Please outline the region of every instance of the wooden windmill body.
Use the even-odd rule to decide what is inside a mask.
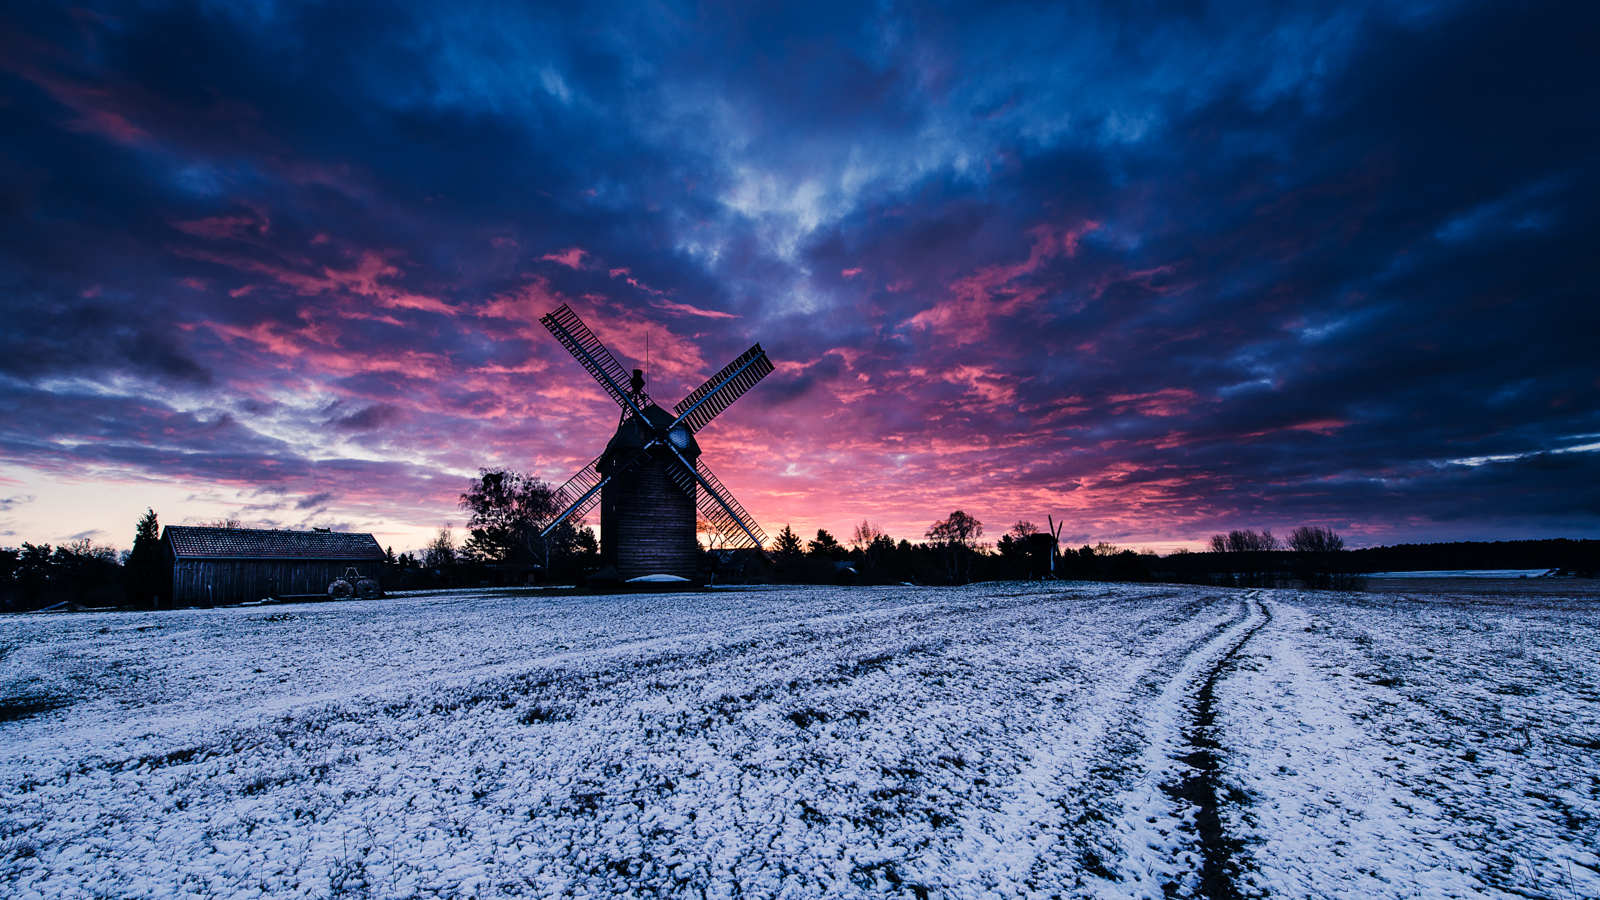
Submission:
[[[596,467],[602,476],[615,474],[600,491],[601,541],[603,562],[616,567],[620,578],[649,574],[693,574],[698,562],[697,513],[695,498],[698,486],[691,483],[687,492],[672,476],[674,467],[682,467],[670,454],[652,454],[624,470],[623,465],[635,450],[648,444],[650,432],[631,417],[623,421]],[[658,425],[671,420],[671,414],[652,403],[643,409],[645,417]],[[700,456],[698,445],[693,443],[683,457],[693,465]]]
[[[695,433],[774,368],[758,343],[669,411],[655,404],[646,393],[642,371],[635,369],[632,378],[572,311],[565,305],[540,320],[622,407],[622,422],[602,453],[558,490],[555,497],[562,512],[544,527],[544,535],[566,520],[600,506],[602,558],[624,579],[661,574],[692,578],[698,566],[698,532],[702,519],[726,549],[760,548],[766,539],[761,529],[704,465]]]

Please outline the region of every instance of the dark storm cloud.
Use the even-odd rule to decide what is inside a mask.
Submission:
[[[991,203],[888,201],[900,221],[885,226],[871,210],[817,241],[812,254],[834,271],[873,270],[897,284],[868,294],[885,324],[927,319],[925,364],[941,358],[946,370],[988,359],[991,376],[1016,379],[1016,411],[1076,395],[1088,408],[1053,433],[1088,438],[1089,469],[1100,467],[1106,440],[1140,472],[1118,482],[1179,478],[1183,486],[1167,501],[1175,514],[1213,520],[1325,514],[1348,520],[1404,516],[1350,473],[1378,482],[1398,468],[1411,469],[1396,497],[1455,492],[1457,506],[1514,518],[1577,513],[1593,500],[1556,486],[1581,474],[1573,461],[1541,474],[1523,465],[1519,489],[1493,489],[1498,463],[1466,475],[1450,459],[1560,449],[1596,432],[1596,270],[1592,259],[1596,72],[1579,45],[1583,29],[1569,9],[1468,16],[1422,31],[1380,27],[1319,94],[1256,102],[1250,85],[1228,85],[1198,108],[1168,111],[1159,139],[1093,150],[1018,151],[1018,196],[996,204],[994,185],[971,191]],[[1031,254],[989,255],[985,239],[1040,218],[1088,224],[1075,253]],[[975,301],[929,305],[917,282],[953,283],[987,257],[995,277],[976,280]],[[993,432],[1027,427],[997,408],[970,427]],[[1286,503],[1275,484],[1319,489],[1317,505]],[[1461,522],[1439,496],[1426,515]],[[942,413],[922,420],[942,430],[950,419]],[[977,347],[966,341],[975,326],[986,332]]]
[[[11,7],[0,24],[0,375],[4,458],[34,468],[85,466],[273,491],[261,512],[383,502],[364,479],[394,479],[412,522],[451,515],[454,475],[493,461],[560,478],[597,452],[616,413],[536,321],[570,301],[629,366],[651,355],[652,393],[674,399],[759,338],[780,369],[707,433],[707,452],[757,514],[832,526],[867,516],[905,532],[959,505],[996,521],[1068,511],[1084,535],[1182,539],[1233,526],[1329,523],[1370,538],[1463,536],[1545,526],[1590,533],[1600,522],[1591,485],[1600,407],[1596,265],[1600,71],[1586,45],[1599,17],[1585,4],[1071,4],[863,9],[857,5],[585,7],[170,3]]]

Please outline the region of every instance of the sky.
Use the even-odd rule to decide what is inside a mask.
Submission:
[[[619,410],[537,321],[569,303],[627,366],[646,366],[653,398],[668,407],[757,340],[778,368],[698,435],[705,461],[764,528],[848,535],[862,521],[912,541],[956,508],[979,517],[990,540],[1019,520],[1063,523],[1062,540],[1171,551],[1233,528],[1333,527],[1353,544],[1600,536],[1600,239],[1600,8],[1591,3],[1193,2],[902,4],[12,2],[0,12],[0,545],[85,539],[126,549],[146,507],[170,525],[237,517],[248,526],[369,531],[400,552],[467,518],[456,500],[481,467],[508,467],[558,484],[602,450]]]

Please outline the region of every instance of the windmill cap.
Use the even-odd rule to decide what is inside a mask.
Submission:
[[[601,461],[613,458],[619,453],[630,452],[646,445],[654,437],[662,434],[677,418],[669,411],[651,402],[642,409],[643,417],[651,427],[648,431],[640,426],[636,416],[630,416],[624,420],[602,454]],[[665,435],[670,444],[688,459],[693,460],[702,453],[693,435],[685,428],[678,428]]]

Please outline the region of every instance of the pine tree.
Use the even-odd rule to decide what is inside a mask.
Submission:
[[[788,561],[802,557],[803,552],[801,540],[787,523],[784,528],[776,537],[773,552],[780,561]]]
[[[170,584],[163,561],[160,543],[160,528],[157,515],[152,509],[147,509],[147,514],[139,520],[132,549],[124,567],[124,588],[130,604],[134,606],[157,606],[170,591]]]
[[[844,549],[832,535],[824,529],[818,529],[816,540],[808,542],[808,552],[811,556],[820,558],[833,559],[843,556]]]

